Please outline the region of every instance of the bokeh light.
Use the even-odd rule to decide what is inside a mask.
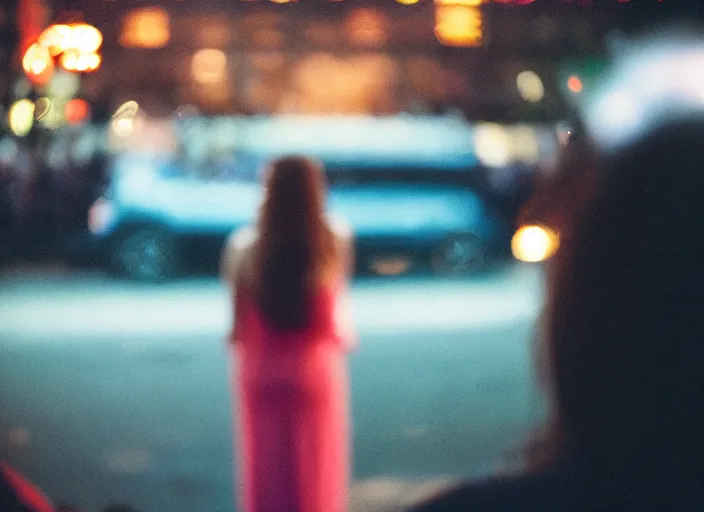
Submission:
[[[170,40],[170,20],[168,12],[164,9],[157,7],[148,7],[150,8],[135,9],[128,12],[124,18],[122,31],[120,37],[120,44],[125,47],[144,48],[160,48],[165,46]]]
[[[41,35],[38,42],[43,47],[48,49],[51,54],[56,57],[71,47],[73,33],[72,29],[69,25],[61,24],[56,24],[48,27]]]
[[[481,46],[483,39],[483,20],[481,11],[479,7],[470,5],[443,5],[437,4],[435,10],[435,33],[437,38],[440,43],[447,46],[468,47],[474,47]]]
[[[542,81],[538,74],[529,70],[527,70],[520,73],[517,77],[517,87],[522,98],[526,101],[532,103],[536,103],[542,100],[544,96],[544,86]]]
[[[583,89],[583,84],[581,79],[577,75],[573,75],[568,78],[567,85],[568,89],[572,92],[576,94],[581,93]]]
[[[484,3],[487,0],[435,0],[435,5],[445,5],[460,6],[477,7]]]
[[[512,156],[515,161],[531,164],[536,164],[540,159],[540,145],[538,135],[533,127],[526,125],[520,125],[512,128],[511,132],[512,146]]]
[[[100,47],[103,41],[103,37],[100,31],[96,28],[87,24],[78,24],[71,26],[71,47],[83,53],[89,54],[97,51]]]
[[[90,114],[90,106],[84,99],[73,99],[66,104],[64,113],[67,123],[71,125],[76,125],[87,121]]]
[[[215,84],[221,82],[225,76],[227,63],[227,56],[222,50],[216,49],[202,49],[195,53],[191,62],[191,73],[194,80],[199,83],[204,84]]]
[[[370,8],[361,8],[353,11],[349,16],[345,24],[349,39],[354,44],[361,46],[379,46],[385,43],[387,39],[388,21],[385,15],[378,10]]]
[[[521,261],[534,263],[544,261],[553,256],[559,247],[559,235],[552,230],[544,226],[536,225],[526,225],[517,230],[512,239],[511,244],[512,252],[515,258]]]
[[[75,71],[77,68],[80,55],[78,51],[74,49],[69,49],[61,54],[60,61],[61,66],[68,71]]]
[[[134,129],[134,119],[130,117],[121,117],[113,119],[111,125],[112,129],[115,134],[119,137],[129,137],[132,133]]]
[[[488,123],[477,126],[475,133],[474,140],[475,151],[482,164],[491,167],[501,167],[509,164],[511,160],[513,151],[513,142],[510,134],[507,129],[500,125],[492,123]]]
[[[54,66],[52,56],[48,49],[41,46],[36,42],[28,48],[23,57],[22,64],[24,70],[28,78],[34,83],[40,85],[44,85],[50,80],[53,73]]]
[[[21,99],[14,103],[9,110],[8,115],[8,122],[10,130],[18,137],[24,137],[31,131],[34,121],[34,114],[35,106],[33,102],[27,99]]]

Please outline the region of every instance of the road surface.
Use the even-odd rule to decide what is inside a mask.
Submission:
[[[226,290],[213,278],[199,278],[158,285],[127,283],[94,274],[29,275],[22,273],[0,277],[0,456],[20,467],[58,503],[72,503],[87,512],[98,512],[109,503],[126,501],[142,512],[227,512],[234,510],[231,413],[223,339],[232,318]],[[490,473],[542,418],[542,403],[534,386],[530,345],[535,318],[542,303],[541,275],[537,267],[515,265],[485,276],[459,280],[441,280],[429,278],[361,279],[354,283],[352,297],[361,345],[350,358],[354,459],[352,512],[393,512],[456,480]]]

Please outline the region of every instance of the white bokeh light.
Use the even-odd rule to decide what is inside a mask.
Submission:
[[[536,103],[542,100],[544,96],[544,86],[542,81],[538,74],[530,70],[526,70],[518,74],[516,82],[517,82],[517,87],[522,98],[526,101],[532,103]]]

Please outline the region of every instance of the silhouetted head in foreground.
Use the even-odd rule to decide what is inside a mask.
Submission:
[[[311,298],[336,257],[334,238],[325,220],[325,181],[322,165],[308,158],[293,156],[274,161],[267,170],[265,178],[265,194],[258,225],[259,236],[255,248],[255,296],[262,313],[273,326],[282,329],[296,329],[304,326],[309,322]]]
[[[681,510],[704,504],[704,332],[702,318],[704,278],[704,119],[669,122],[621,148],[599,156],[600,183],[589,207],[577,214],[553,263],[554,275],[550,287],[547,321],[547,354],[555,409],[554,442],[560,457],[576,461],[595,489],[589,498],[594,506],[637,505],[660,510]]]

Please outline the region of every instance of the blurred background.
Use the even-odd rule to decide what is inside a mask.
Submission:
[[[352,290],[361,346],[351,358],[355,461],[352,510],[395,511],[456,480],[510,468],[512,457],[543,417],[545,408],[533,377],[532,345],[543,294],[541,263],[555,250],[560,237],[539,226],[520,226],[519,213],[538,185],[552,178],[552,167],[581,110],[618,57],[631,51],[645,35],[674,23],[696,34],[704,15],[697,4],[660,0],[2,0],[0,16],[0,454],[35,480],[56,501],[94,512],[113,502],[126,502],[143,511],[234,510],[231,420],[224,342],[231,316],[227,294],[216,278],[219,253],[229,232],[252,221],[260,199],[259,170],[268,159],[291,152],[315,156],[327,165],[330,213],[348,218],[356,232],[357,273]]]

